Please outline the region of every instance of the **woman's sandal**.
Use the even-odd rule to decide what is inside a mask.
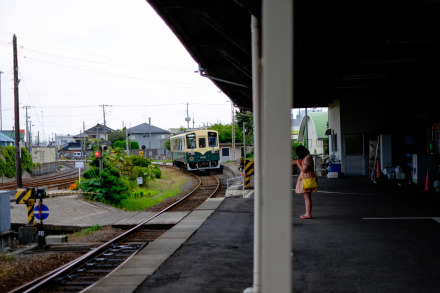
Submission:
[[[312,216],[301,215],[300,218],[303,219],[312,219]]]

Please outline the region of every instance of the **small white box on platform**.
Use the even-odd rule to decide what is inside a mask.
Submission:
[[[65,235],[50,235],[45,237],[46,243],[47,244],[55,244],[66,243],[67,241],[67,236]]]
[[[339,172],[328,172],[327,177],[328,178],[339,178]]]

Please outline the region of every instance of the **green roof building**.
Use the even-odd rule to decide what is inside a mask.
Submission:
[[[298,142],[303,142],[309,150],[312,155],[322,155],[324,152],[327,136],[325,133],[327,129],[328,125],[328,112],[308,112],[306,116],[304,116],[301,122],[298,135]],[[307,122],[307,134],[306,131],[306,118],[308,119]],[[307,146],[306,143],[306,137],[307,139]]]

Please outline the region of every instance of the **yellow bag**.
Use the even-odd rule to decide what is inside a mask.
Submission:
[[[302,185],[304,190],[311,189],[316,189],[318,186],[317,182],[317,178],[315,177],[311,177],[313,178],[303,178],[302,181]]]

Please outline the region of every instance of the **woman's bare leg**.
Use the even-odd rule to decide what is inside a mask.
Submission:
[[[306,213],[301,217],[304,218],[311,218],[312,216],[311,212],[312,210],[312,205],[311,194],[310,192],[306,192],[305,194],[304,192],[305,205]]]

